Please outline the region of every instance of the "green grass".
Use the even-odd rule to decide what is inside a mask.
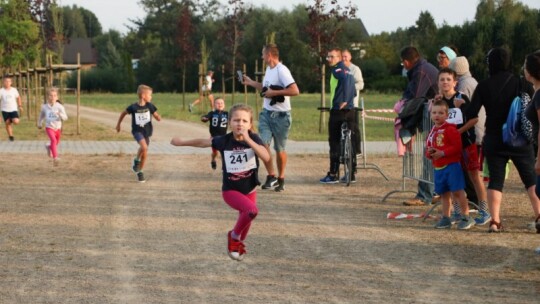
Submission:
[[[293,123],[289,139],[300,141],[327,141],[327,135],[326,124],[328,120],[328,113],[325,114],[325,123],[319,132],[320,113],[317,109],[320,105],[320,94],[302,94],[292,98],[292,111]],[[209,106],[207,101],[196,106],[193,113],[189,113],[187,109],[189,103],[198,98],[198,94],[190,93],[185,95],[185,109],[182,99],[182,94],[162,93],[153,93],[153,101],[162,117],[172,119],[202,123],[199,119],[200,115],[205,114],[209,111]],[[137,94],[81,94],[81,105],[108,110],[120,113],[130,104],[137,101]],[[384,141],[393,140],[393,123],[373,120],[366,120],[366,133],[368,141]],[[361,94],[364,99],[366,109],[391,109],[400,96],[396,94],[368,94]],[[247,103],[259,112],[262,101],[250,92],[247,96]],[[63,101],[70,103],[75,103],[77,98],[73,95],[63,95]],[[373,116],[395,117],[395,113],[369,113]],[[236,94],[235,103],[244,102],[244,94]],[[225,99],[227,108],[230,108],[232,99],[229,94]],[[217,97],[218,93],[213,95]]]

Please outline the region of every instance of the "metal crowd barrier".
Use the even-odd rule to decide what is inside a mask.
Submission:
[[[410,179],[418,181],[422,181],[430,184],[434,184],[434,171],[431,160],[426,158],[424,152],[426,139],[432,127],[432,123],[430,118],[428,106],[429,103],[424,103],[423,111],[422,130],[417,129],[415,134],[407,145],[407,149],[403,157],[402,188],[398,190],[393,190],[386,194],[381,202],[385,202],[387,198],[396,193],[412,192],[416,194],[417,191],[406,190],[406,180]]]
[[[367,156],[366,143],[367,139],[366,138],[366,134],[365,119],[368,118],[367,115],[363,114],[365,113],[364,100],[362,96],[360,100],[361,102],[361,107],[357,114],[362,113],[360,116],[361,118],[361,139],[360,141],[362,154],[357,156],[357,164],[356,169],[359,170],[363,169],[368,170],[370,169],[378,171],[388,182],[389,178],[387,177],[379,166],[373,163],[367,163]],[[369,117],[369,118],[374,119],[387,119],[384,117]],[[358,160],[359,156],[361,159],[360,163]]]

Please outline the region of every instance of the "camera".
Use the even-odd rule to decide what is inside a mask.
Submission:
[[[237,72],[238,81],[241,83],[243,83],[243,74],[241,70],[237,70],[236,74]]]
[[[272,106],[276,104],[276,103],[280,103],[284,102],[285,98],[284,96],[275,96],[271,97],[270,105]],[[271,85],[269,88],[273,90],[283,90],[284,88],[280,86],[276,85]],[[265,93],[268,89],[268,87],[263,87],[262,92],[261,90],[260,96],[264,98],[265,96],[266,98]]]

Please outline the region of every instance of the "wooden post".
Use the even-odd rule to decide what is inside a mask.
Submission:
[[[248,86],[244,84],[243,86],[244,88],[244,103],[247,104],[248,104],[247,87]],[[242,66],[242,69],[243,75],[246,75],[247,70],[245,62]]]
[[[259,103],[259,95],[256,89],[255,91],[255,113],[259,113],[258,107]],[[255,81],[258,82],[259,82],[259,74],[258,65],[258,61],[256,58],[255,63]]]
[[[225,65],[223,65],[221,66],[222,82],[222,99],[223,97],[225,101],[226,92],[225,81],[226,76],[225,78]]]
[[[49,88],[53,86],[53,80],[54,76],[52,66],[52,55],[50,55],[46,58],[48,58],[47,63],[48,61],[48,65],[47,67],[48,71],[47,76],[48,74],[47,81],[47,85]]]
[[[31,99],[32,101],[31,94],[32,94],[31,87],[31,83],[30,70],[28,62],[26,62],[26,82],[25,82],[27,94],[26,98],[27,102],[26,107],[28,115],[28,119],[30,119],[30,112],[32,108],[31,105]]]
[[[199,64],[198,75],[199,80],[198,85],[199,101],[199,109],[202,109],[202,106],[204,106],[205,100],[202,92],[203,78],[204,77],[203,70],[203,64]]]
[[[36,116],[36,125],[38,121],[40,113],[40,103],[38,100],[40,96],[39,89],[39,75],[37,69],[36,63],[34,63],[34,77],[35,97],[35,110],[37,115]]]
[[[80,57],[80,53],[77,53],[77,114],[76,112],[77,120],[77,135],[81,135],[80,128],[80,98],[81,78],[81,72]]]

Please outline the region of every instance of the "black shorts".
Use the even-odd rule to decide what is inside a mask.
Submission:
[[[9,120],[18,119],[19,117],[18,111],[10,112],[6,112],[2,111],[2,115],[5,123],[9,118]]]

